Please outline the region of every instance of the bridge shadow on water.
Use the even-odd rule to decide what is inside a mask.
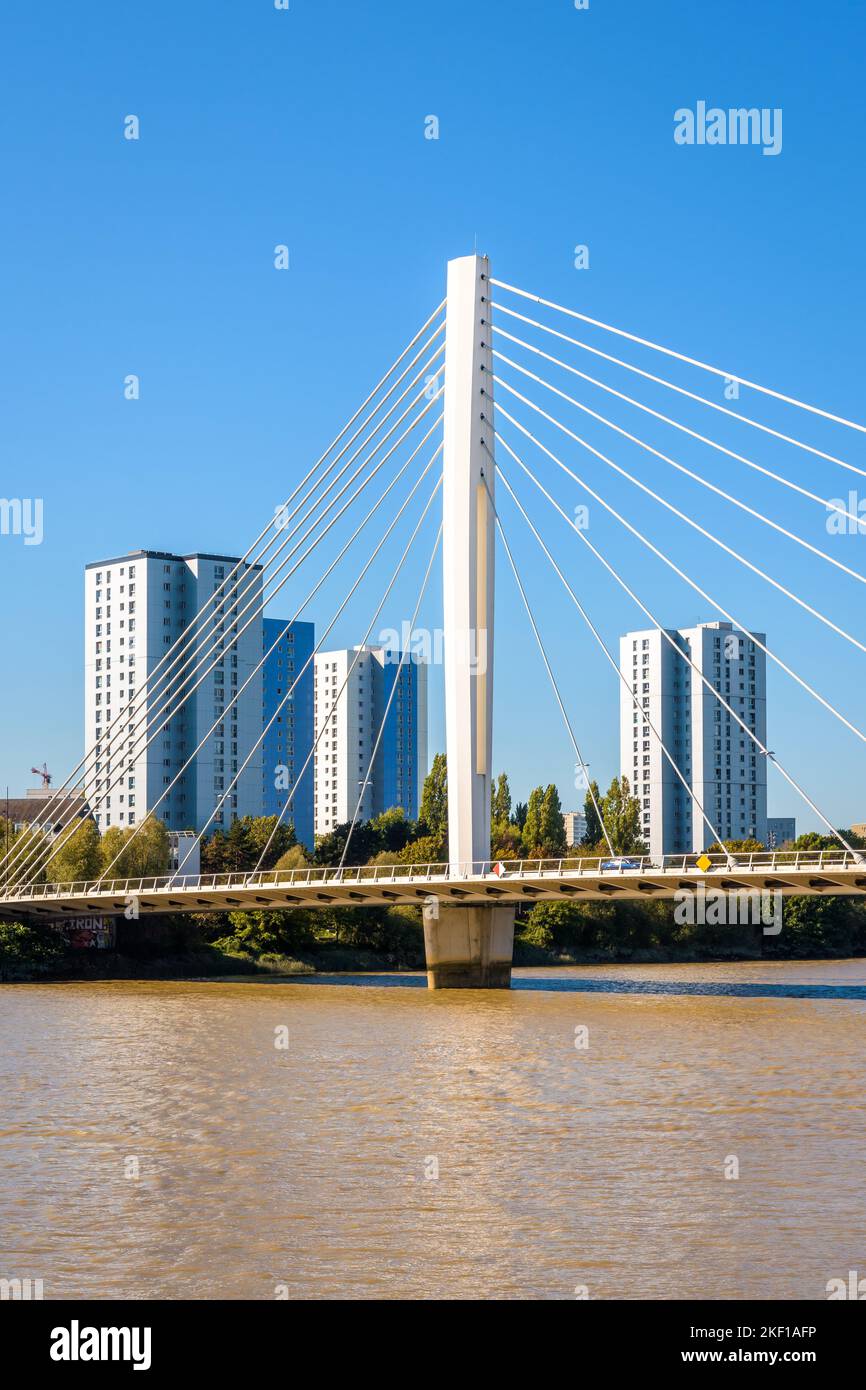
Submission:
[[[866,985],[831,985],[786,983],[778,984],[759,982],[688,982],[635,980],[606,978],[602,980],[546,976],[542,978],[515,977],[512,981],[512,989],[516,991],[683,996],[726,996],[742,998],[786,998],[866,1001]],[[290,982],[317,985],[386,988],[427,989],[426,975],[381,973],[377,974],[321,974],[298,977]]]

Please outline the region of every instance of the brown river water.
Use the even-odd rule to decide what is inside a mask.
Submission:
[[[10,985],[0,987],[0,1278],[42,1278],[45,1298],[575,1298],[825,1298],[828,1279],[866,1272],[866,960],[840,962],[584,968],[516,972],[512,992],[426,992],[422,977],[334,977],[335,983],[225,982]]]

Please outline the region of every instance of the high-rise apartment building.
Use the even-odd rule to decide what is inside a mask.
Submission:
[[[318,653],[315,659],[315,728],[318,741],[315,762],[315,828],[318,835],[328,834],[339,825],[352,820],[361,797],[358,821],[366,820],[392,807],[402,807],[409,818],[417,818],[421,790],[427,769],[427,666],[409,657],[400,669],[400,654],[374,646]],[[372,771],[369,762],[384,719],[384,730]],[[390,692],[395,693],[388,709]]]
[[[314,845],[313,795],[315,771],[313,758],[314,728],[314,623],[296,621],[289,627],[284,620],[266,618],[263,622],[263,655],[262,711],[264,732],[262,744],[262,815],[281,817],[281,824],[293,826],[298,842],[311,850]]]
[[[623,687],[621,691],[620,759],[622,772],[640,803],[642,834],[651,854],[688,853],[706,848],[715,840],[755,838],[765,843],[767,831],[766,761],[753,740],[713,695],[717,690],[750,731],[766,746],[766,656],[748,635],[725,622],[713,622],[682,630],[669,630],[670,643],[658,629],[626,633],[620,640],[620,668],[639,707]],[[687,791],[653,734],[655,727],[689,787]],[[717,834],[711,834],[692,798],[697,798]]]
[[[260,568],[247,566],[227,586],[228,593],[197,616],[239,562],[235,558],[204,554],[180,555],[144,550],[87,565],[85,572],[85,746],[96,750],[88,765],[94,781],[88,796],[99,828],[134,826],[152,809],[171,830],[227,828],[235,817],[262,814],[262,673],[253,674],[262,657],[262,619],[253,618],[262,593]],[[256,751],[234,787],[229,787],[251,748]],[[171,655],[174,642],[185,635],[190,639],[179,656]],[[118,718],[128,703],[132,707],[121,723]],[[196,754],[190,767],[182,771],[187,760]],[[225,803],[215,810],[225,791]]]

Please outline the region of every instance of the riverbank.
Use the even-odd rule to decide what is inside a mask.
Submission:
[[[137,921],[117,920],[109,937],[113,949],[84,948],[47,923],[0,922],[0,981],[116,979],[171,979],[306,975],[318,973],[424,971],[425,965],[423,930],[419,909],[408,907],[376,908],[361,907],[145,917]],[[855,958],[866,955],[866,907],[855,897],[788,897],[776,922],[682,921],[672,902],[540,903],[516,916],[513,963],[523,967]]]
[[[426,970],[423,949],[395,952],[329,941],[295,954],[228,950],[221,946],[198,944],[191,949],[165,953],[154,949],[110,950],[41,949],[32,939],[18,939],[12,948],[0,928],[0,983],[124,980],[168,980],[311,977],[347,973],[408,974]],[[514,967],[540,971],[566,967],[671,966],[849,959],[866,956],[866,950],[833,948],[791,939],[786,943],[777,941],[692,943],[674,949],[658,946],[576,949],[562,950],[539,946],[519,937],[515,940]]]

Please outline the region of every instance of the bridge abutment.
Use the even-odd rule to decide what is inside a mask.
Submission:
[[[509,989],[511,984],[515,909],[510,906],[453,906],[438,904],[438,913],[424,911],[424,934],[428,989]]]

